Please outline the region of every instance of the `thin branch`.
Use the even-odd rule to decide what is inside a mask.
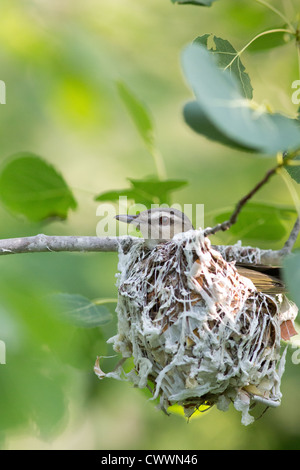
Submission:
[[[291,253],[300,231],[300,221],[299,217],[298,217],[290,234],[288,239],[282,249],[278,250],[261,250],[261,264],[275,266],[282,266],[283,261],[285,257]]]
[[[225,231],[229,229],[237,220],[238,216],[245,205],[258,191],[263,185],[267,183],[270,178],[285,164],[281,163],[275,167],[271,169],[266,173],[264,177],[252,190],[239,201],[236,207],[229,220],[215,226],[216,227],[206,229],[204,235],[207,236],[212,235],[220,231]]]
[[[295,243],[298,237],[300,230],[300,218],[298,217],[292,230],[289,237],[284,246],[280,251],[284,254],[290,254]]]
[[[205,236],[213,235],[219,231],[227,231],[232,225],[236,223],[239,215],[241,211],[246,204],[257,192],[263,185],[267,183],[274,174],[279,173],[283,176],[282,173],[283,168],[291,163],[294,163],[293,159],[298,155],[298,151],[296,151],[289,155],[278,154],[277,158],[278,160],[278,164],[267,172],[261,181],[246,195],[238,202],[234,211],[228,220],[211,228],[207,228],[204,233]],[[297,201],[294,201],[298,211],[298,216],[296,221],[287,241],[282,249],[277,251],[269,250],[264,250],[262,253],[263,260],[261,262],[265,264],[270,264],[281,265],[283,259],[286,255],[290,254],[300,232],[300,213],[299,213]]]

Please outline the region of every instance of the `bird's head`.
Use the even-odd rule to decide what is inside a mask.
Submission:
[[[144,211],[136,215],[117,215],[116,219],[122,222],[133,224],[141,233],[146,242],[149,247],[153,247],[158,244],[166,242],[174,237],[174,235],[193,229],[193,225],[187,216],[180,211],[172,208],[159,208],[157,209],[152,209]]]

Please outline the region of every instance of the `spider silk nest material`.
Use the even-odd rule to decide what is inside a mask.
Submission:
[[[280,303],[275,298],[257,291],[250,280],[239,275],[235,267],[235,262],[226,262],[220,253],[211,247],[209,239],[203,236],[203,231],[191,231],[177,235],[168,243],[158,245],[150,251],[141,240],[137,239],[128,247],[121,239],[119,251],[119,272],[117,276],[119,295],[117,308],[118,318],[118,334],[109,340],[115,350],[125,358],[133,356],[134,368],[126,374],[120,365],[115,371],[105,374],[99,369],[97,375],[101,378],[105,376],[128,380],[141,388],[147,387],[150,381],[153,385],[152,393],[154,399],[159,397],[160,407],[166,411],[170,405],[177,403],[182,406],[187,417],[202,405],[210,406],[215,405],[221,410],[226,411],[231,403],[242,413],[241,422],[247,426],[255,419],[248,413],[251,406],[258,401],[268,406],[278,406],[281,400],[280,383],[284,369],[286,348],[281,356],[280,347]]]

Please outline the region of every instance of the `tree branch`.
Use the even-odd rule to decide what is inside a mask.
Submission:
[[[29,237],[4,239],[0,240],[0,255],[28,253],[57,252],[117,252],[121,243],[123,249],[129,249],[133,243],[144,241],[140,238],[130,236],[114,237],[76,236],[49,236],[42,234]],[[258,263],[270,265],[280,266],[284,257],[290,252],[291,246],[291,241],[295,239],[296,230],[300,226],[296,224],[289,239],[284,248],[278,251],[270,250],[263,250],[253,247],[245,247],[236,245],[232,246],[212,245],[213,248],[220,252],[227,261],[234,259],[237,261],[245,261],[245,259],[253,259],[253,264]]]
[[[107,237],[85,236],[49,236],[42,234],[30,237],[5,239],[0,240],[0,255],[23,253],[42,252],[114,252],[118,251],[118,241],[127,237]],[[130,240],[132,237],[128,237]]]
[[[300,218],[298,217],[292,230],[289,237],[284,246],[280,251],[285,255],[290,254],[295,243],[298,237],[300,230]]]

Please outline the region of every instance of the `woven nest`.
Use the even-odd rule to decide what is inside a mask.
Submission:
[[[246,425],[255,419],[248,412],[254,402],[262,402],[269,406],[277,406],[281,400],[280,385],[281,377],[284,369],[285,353],[280,354],[280,309],[276,299],[257,291],[250,280],[239,275],[233,262],[226,262],[219,252],[211,248],[210,242],[201,231],[190,231],[150,250],[138,239],[128,250],[125,244],[120,243],[118,280],[119,298],[117,307],[118,319],[118,334],[109,340],[115,351],[122,354],[123,358],[133,357],[134,369],[126,375],[120,366],[115,372],[105,374],[100,371],[99,376],[125,378],[141,388],[148,386],[150,381],[153,385],[153,398],[160,398],[160,408],[167,410],[169,406],[176,403],[182,406],[187,417],[202,405],[209,406],[215,405],[225,412],[232,401],[237,410],[242,411],[242,423]]]

